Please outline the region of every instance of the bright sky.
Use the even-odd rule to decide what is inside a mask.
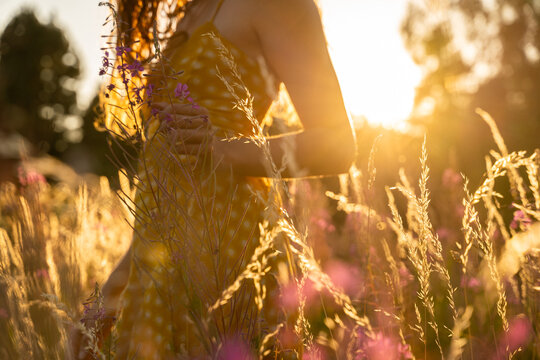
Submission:
[[[346,105],[352,114],[365,116],[370,122],[388,126],[402,128],[412,108],[415,86],[420,82],[421,72],[414,64],[405,50],[399,32],[399,25],[405,9],[406,0],[318,0],[323,12],[323,19],[333,61],[341,84]],[[79,101],[84,107],[95,93],[99,80],[97,73],[99,72],[101,36],[105,32],[102,26],[107,14],[106,8],[98,7],[99,0],[0,0],[0,29],[4,28],[12,17],[25,5],[33,7],[42,21],[53,19],[57,25],[67,30],[68,38],[80,58],[83,69],[83,77],[79,93]]]

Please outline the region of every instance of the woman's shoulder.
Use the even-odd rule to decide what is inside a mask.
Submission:
[[[242,12],[248,14],[253,21],[260,21],[265,19],[272,20],[284,20],[296,18],[300,16],[320,15],[315,0],[223,0],[229,2],[239,10],[242,10]],[[282,24],[274,24],[278,26]]]

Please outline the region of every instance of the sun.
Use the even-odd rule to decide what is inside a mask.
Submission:
[[[399,25],[404,12],[404,0],[319,0],[330,53],[340,83],[347,108],[352,115],[363,116],[372,124],[379,124],[385,127],[404,130],[407,126],[406,121],[412,110],[416,87],[421,79],[420,69],[414,64],[404,47],[399,32]]]

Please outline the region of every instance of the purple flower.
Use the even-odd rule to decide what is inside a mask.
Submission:
[[[146,90],[147,91],[146,93],[147,97],[149,100],[150,101],[154,93],[154,90],[155,86],[151,83],[147,85]]]
[[[140,71],[141,73],[144,69],[143,65],[138,61],[136,59],[134,62],[126,67],[131,73],[132,76],[138,76],[139,74]]]
[[[122,46],[117,46],[115,49],[117,53],[118,56],[123,56],[125,53],[130,52],[131,52],[131,48]]]
[[[190,103],[191,103],[193,109],[200,109],[199,105],[198,105],[190,95],[190,92],[187,84],[178,83],[174,91],[174,93],[175,97],[182,101],[186,100]]]
[[[174,91],[174,96],[182,100],[186,98],[190,93],[187,84],[178,83]],[[189,97],[188,100],[191,99],[190,103],[191,102],[194,101],[190,98]]]
[[[144,88],[144,86],[138,87],[135,86],[133,89],[133,92],[135,96],[136,102],[138,104],[142,103],[143,101],[142,97],[141,97],[140,93]]]

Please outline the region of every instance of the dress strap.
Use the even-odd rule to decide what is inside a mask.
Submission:
[[[215,19],[224,1],[225,0],[219,0],[219,3],[217,5],[213,15],[211,19],[211,20],[213,23]]]

